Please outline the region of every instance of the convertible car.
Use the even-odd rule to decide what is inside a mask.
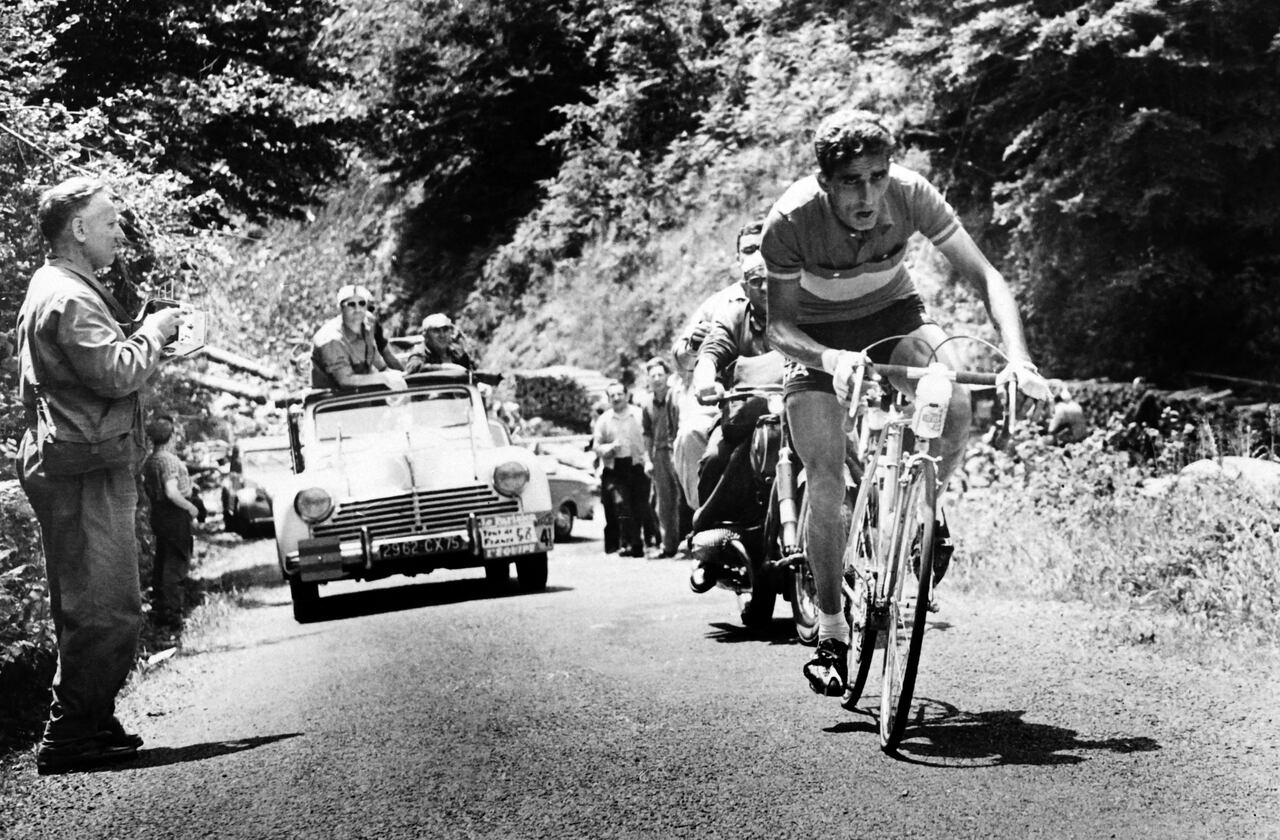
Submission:
[[[414,575],[440,569],[483,568],[490,583],[505,585],[514,561],[518,583],[526,592],[546,588],[549,551],[553,548],[555,519],[547,476],[541,459],[523,447],[500,444],[492,433],[476,381],[482,373],[421,373],[407,377],[408,391],[390,391],[379,385],[344,391],[310,391],[289,407],[289,435],[294,474],[274,485],[274,524],[280,569],[290,586],[295,619],[307,622],[318,615],[319,584],[337,579],[371,580],[397,574]]]

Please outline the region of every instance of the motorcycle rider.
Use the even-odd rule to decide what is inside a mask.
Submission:
[[[714,405],[706,406],[697,401],[690,377],[698,358],[699,351],[719,312],[727,306],[740,304],[746,300],[746,289],[741,277],[714,293],[702,302],[672,346],[676,370],[684,386],[684,395],[679,404],[679,420],[673,447],[673,458],[682,491],[689,506],[695,509],[701,504],[698,494],[700,461],[706,450],[710,434],[720,414]],[[740,273],[747,256],[759,253],[763,221],[754,221],[740,228],[737,239],[737,262]]]
[[[767,271],[757,249],[743,258],[743,298],[728,301],[713,320],[701,345],[690,388],[705,402],[724,396],[726,381],[738,386],[782,385],[783,357],[769,349],[766,337],[765,282]],[[747,451],[756,422],[768,409],[767,397],[757,396],[726,406],[712,430],[706,451],[699,463],[698,493],[702,503],[694,515],[695,532],[728,521],[753,523],[763,518],[764,510],[754,491],[754,480]],[[696,558],[689,585],[696,592],[705,592],[714,585],[718,562],[704,553]]]

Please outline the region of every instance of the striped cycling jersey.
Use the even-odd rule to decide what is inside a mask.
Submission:
[[[907,241],[917,231],[939,246],[961,227],[954,210],[923,176],[895,164],[890,164],[889,185],[880,203],[875,228],[856,232],[837,219],[815,175],[795,182],[774,205],[766,219],[761,249],[771,278],[800,281],[797,324],[852,320],[876,313],[896,301],[917,293],[904,264]]]

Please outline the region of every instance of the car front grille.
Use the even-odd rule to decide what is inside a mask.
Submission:
[[[338,537],[342,539],[358,539],[361,527],[367,527],[372,538],[377,539],[408,536],[432,532],[465,529],[470,513],[481,515],[519,511],[518,501],[502,496],[486,485],[472,486],[429,491],[419,490],[387,497],[349,501],[340,505],[330,520],[313,526],[313,537]]]

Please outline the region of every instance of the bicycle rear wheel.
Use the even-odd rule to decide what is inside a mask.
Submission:
[[[816,645],[818,632],[818,613],[816,585],[808,559],[806,534],[810,517],[808,498],[800,487],[797,491],[800,500],[797,524],[799,546],[803,557],[791,567],[789,575],[791,587],[790,599],[797,636],[801,644],[811,646]]]
[[[932,461],[922,459],[912,470],[910,478],[900,497],[902,508],[896,522],[892,549],[895,553],[888,600],[880,722],[881,747],[888,752],[896,750],[908,722],[929,607],[932,584],[933,549],[936,514],[936,467]]]

